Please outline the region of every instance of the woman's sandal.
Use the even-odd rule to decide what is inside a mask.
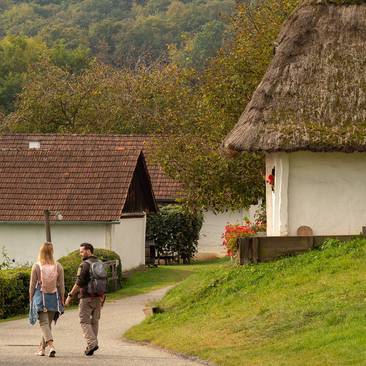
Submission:
[[[54,347],[52,346],[49,351],[48,357],[55,357],[56,351]]]
[[[35,355],[40,356],[45,356],[45,349],[44,348],[40,348],[35,354]]]

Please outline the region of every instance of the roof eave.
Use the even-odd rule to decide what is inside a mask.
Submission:
[[[98,221],[100,220],[94,221],[96,220],[87,220],[83,221],[73,220],[68,221],[64,220],[60,221],[52,221],[51,223],[52,225],[56,224],[58,225],[73,224],[71,225],[79,224],[83,224],[81,225],[88,224],[119,224],[120,222],[119,220],[113,219],[115,220]],[[39,225],[43,224],[44,226],[44,221],[38,220],[0,220],[0,224],[32,224]]]

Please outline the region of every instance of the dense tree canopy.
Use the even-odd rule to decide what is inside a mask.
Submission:
[[[273,55],[274,42],[281,25],[297,4],[297,0],[263,0],[256,5],[243,4],[237,8],[237,13],[229,27],[235,32],[227,37],[225,45],[206,65],[204,59],[214,54],[207,45],[219,38],[214,35],[220,33],[220,22],[212,21],[206,22],[201,32],[183,40],[181,48],[173,45],[168,48],[171,59],[169,63],[160,61],[153,64],[137,63],[133,69],[127,65],[117,67],[95,60],[87,67],[81,61],[85,52],[80,48],[70,55],[63,53],[69,45],[65,39],[53,47],[50,56],[37,63],[26,76],[24,90],[20,93],[15,111],[0,119],[0,125],[3,131],[27,132],[128,133],[145,133],[163,136],[156,145],[155,158],[168,174],[183,183],[187,206],[202,208],[209,207],[220,211],[230,208],[243,208],[255,202],[264,195],[263,167],[264,161],[261,155],[243,154],[236,159],[229,160],[221,156],[219,148],[223,139],[237,121],[262,77]],[[161,9],[172,12],[173,3],[168,0],[135,3],[130,10],[149,15],[150,23],[161,29],[153,15],[160,14]],[[180,10],[174,10],[177,14],[183,12],[185,4],[191,5],[196,2],[174,2]],[[86,1],[77,3],[79,8],[86,6]],[[63,2],[46,3],[61,6]],[[106,55],[113,55],[112,51],[106,51]],[[139,17],[142,22],[146,17]],[[79,69],[74,65],[82,65]],[[154,43],[152,37],[149,42]]]
[[[150,62],[157,59],[167,59],[169,45],[178,49],[184,48],[187,54],[186,44],[191,42],[195,44],[193,54],[200,52],[199,47],[203,48],[202,52],[207,56],[211,55],[221,46],[223,35],[235,7],[234,0],[78,0],[0,0],[0,36],[13,35],[25,35],[30,37],[39,36],[50,48],[61,42],[68,48],[72,49],[82,46],[90,49],[101,61],[115,65],[135,64],[137,62]],[[210,44],[203,44],[199,40],[210,39],[214,33],[216,39]],[[192,62],[202,63],[202,56],[192,55]]]
[[[193,85],[196,73],[192,70],[185,70],[173,65],[151,68],[143,66],[136,70],[124,69],[116,69],[111,66],[95,62],[88,68],[79,74],[73,73],[49,62],[45,61],[36,65],[29,73],[24,89],[19,98],[16,112],[7,116],[7,127],[14,132],[27,132],[60,133],[64,132],[83,133],[128,133],[149,134],[166,133],[183,128],[189,130],[188,120],[193,114],[195,89]]]
[[[21,92],[23,84],[28,76],[29,67],[42,60],[48,60],[55,64],[73,72],[79,72],[85,68],[90,62],[89,52],[85,48],[79,47],[72,50],[66,48],[63,43],[59,42],[54,48],[48,48],[45,43],[37,38],[31,38],[24,36],[8,36],[0,40],[0,111],[7,112],[12,111],[14,107],[14,102],[17,94]]]

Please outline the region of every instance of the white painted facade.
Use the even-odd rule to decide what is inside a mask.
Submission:
[[[314,235],[355,235],[361,232],[362,226],[366,226],[366,153],[326,153],[297,152],[293,153],[275,153],[266,155],[266,175],[271,174],[272,169],[275,168],[275,188],[273,193],[269,184],[266,189],[267,213],[267,236],[273,236],[296,235],[297,229],[301,226],[305,225],[312,228]]]
[[[77,249],[82,242],[90,242],[97,248],[111,249],[121,256],[122,268],[125,271],[139,266],[145,264],[145,238],[146,216],[135,218],[122,218],[119,223],[55,223],[51,225],[52,239],[55,251],[55,258],[59,258]],[[0,248],[5,247],[8,256],[17,263],[22,264],[26,262],[36,262],[39,248],[45,240],[45,229],[43,224],[23,223],[0,223]]]
[[[146,224],[146,214],[144,217],[132,218],[122,218],[120,225],[112,225],[111,229],[112,231],[112,245],[111,249],[120,255],[121,258],[123,271],[129,270],[145,264],[145,246]]]
[[[226,250],[222,243],[223,240],[222,235],[223,235],[225,226],[229,224],[243,224],[244,217],[247,217],[251,220],[253,220],[257,206],[253,206],[248,210],[229,211],[222,213],[218,213],[216,214],[211,210],[204,212],[204,219],[200,234],[200,238],[198,244],[198,253],[213,253],[222,256],[226,255]]]

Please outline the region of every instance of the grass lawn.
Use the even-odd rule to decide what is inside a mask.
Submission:
[[[224,263],[202,268],[169,292],[159,305],[165,310],[163,314],[157,314],[127,332],[126,337],[138,341],[147,341],[175,351],[197,356],[223,366],[253,365],[274,366],[285,366],[366,365],[366,240],[356,240],[349,243],[330,242],[323,248],[297,257],[285,258],[275,262],[240,267]]]
[[[228,260],[215,260],[217,261],[198,262],[194,262],[190,265],[178,265],[160,266],[156,268],[143,268],[129,273],[128,277],[123,279],[123,287],[119,290],[115,292],[107,294],[107,301],[114,301],[125,297],[137,295],[149,292],[157,289],[175,284],[183,280],[192,274],[204,269],[205,268],[210,268]],[[25,318],[26,314],[20,315],[5,319],[0,319],[0,323],[3,322]],[[66,311],[70,309],[76,309],[76,304],[66,309]]]
[[[211,268],[216,267],[221,263],[227,262],[227,258],[222,260],[218,260],[203,262],[194,262],[190,265],[176,265],[160,266],[156,268],[147,268],[141,269],[131,272],[128,276],[124,278],[122,288],[116,292],[110,293],[107,296],[108,301],[120,299],[125,297],[137,295],[149,292],[157,289],[175,284],[185,279],[194,273],[198,272],[206,268]]]

